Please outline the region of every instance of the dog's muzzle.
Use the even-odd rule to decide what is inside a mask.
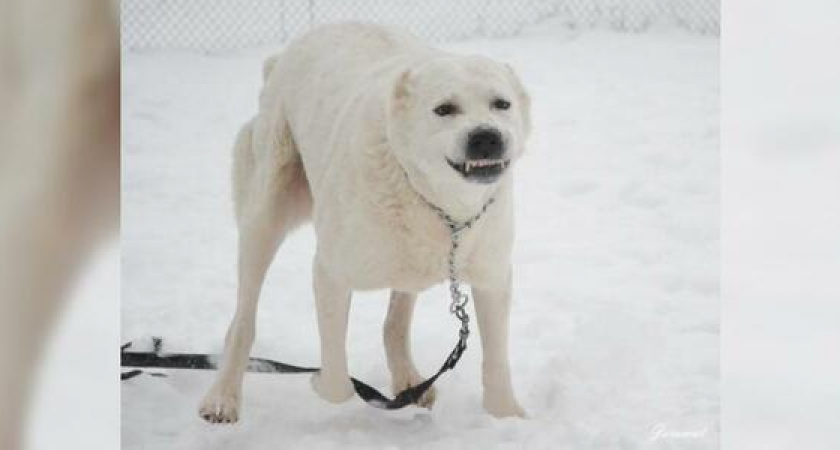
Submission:
[[[456,162],[446,158],[449,165],[469,181],[481,183],[491,183],[496,181],[510,164],[510,160],[505,158],[505,142],[500,132],[493,128],[478,127],[468,134],[465,152],[465,160]]]

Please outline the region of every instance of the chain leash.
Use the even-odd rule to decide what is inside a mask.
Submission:
[[[479,212],[465,222],[459,222],[453,218],[442,209],[423,198],[423,199],[437,214],[443,221],[449,230],[450,236],[450,247],[448,255],[448,273],[449,289],[451,298],[450,311],[461,323],[460,334],[461,340],[465,342],[469,332],[469,315],[465,309],[470,299],[469,295],[462,291],[456,268],[456,254],[460,244],[460,237],[462,232],[472,227],[486,212],[489,206],[495,202],[495,197],[490,197],[484,204]]]

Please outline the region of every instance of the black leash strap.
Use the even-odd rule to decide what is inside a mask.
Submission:
[[[358,396],[368,404],[377,408],[390,410],[399,409],[411,404],[416,404],[422,396],[434,383],[440,375],[454,367],[466,349],[467,339],[469,332],[467,322],[462,322],[459,339],[455,347],[436,374],[418,385],[403,390],[394,399],[390,399],[371,386],[355,378],[350,378]],[[121,347],[121,367],[214,370],[217,366],[214,356],[206,354],[178,353],[162,353],[162,339],[153,337],[154,350],[149,352],[137,352],[127,351],[133,345],[129,342]],[[258,373],[317,373],[320,368],[302,367],[261,358],[250,358],[246,371]],[[134,369],[121,374],[121,380],[127,380],[142,374],[144,370]],[[149,372],[152,376],[161,376],[161,374]]]

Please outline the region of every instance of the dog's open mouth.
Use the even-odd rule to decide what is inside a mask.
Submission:
[[[483,183],[490,183],[495,181],[510,165],[510,160],[495,159],[471,160],[459,162],[453,162],[447,158],[447,161],[450,166],[468,180]]]

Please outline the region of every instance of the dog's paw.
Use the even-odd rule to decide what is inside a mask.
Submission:
[[[484,395],[483,405],[485,410],[496,418],[512,417],[527,418],[527,415],[525,411],[519,404],[513,396]]]
[[[229,389],[213,387],[207,394],[199,406],[199,415],[208,422],[213,423],[234,423],[238,421],[241,404],[241,394],[235,389]]]
[[[319,373],[312,374],[311,384],[315,392],[322,398],[332,403],[342,403],[352,398],[355,392],[351,380],[347,377],[337,380],[328,380]]]
[[[425,381],[423,378],[418,375],[411,375],[411,376],[395,378],[393,381],[392,386],[393,395],[397,395],[404,390],[410,387],[415,386]],[[420,398],[417,403],[418,406],[430,409],[433,407],[436,399],[436,388],[432,385]]]

